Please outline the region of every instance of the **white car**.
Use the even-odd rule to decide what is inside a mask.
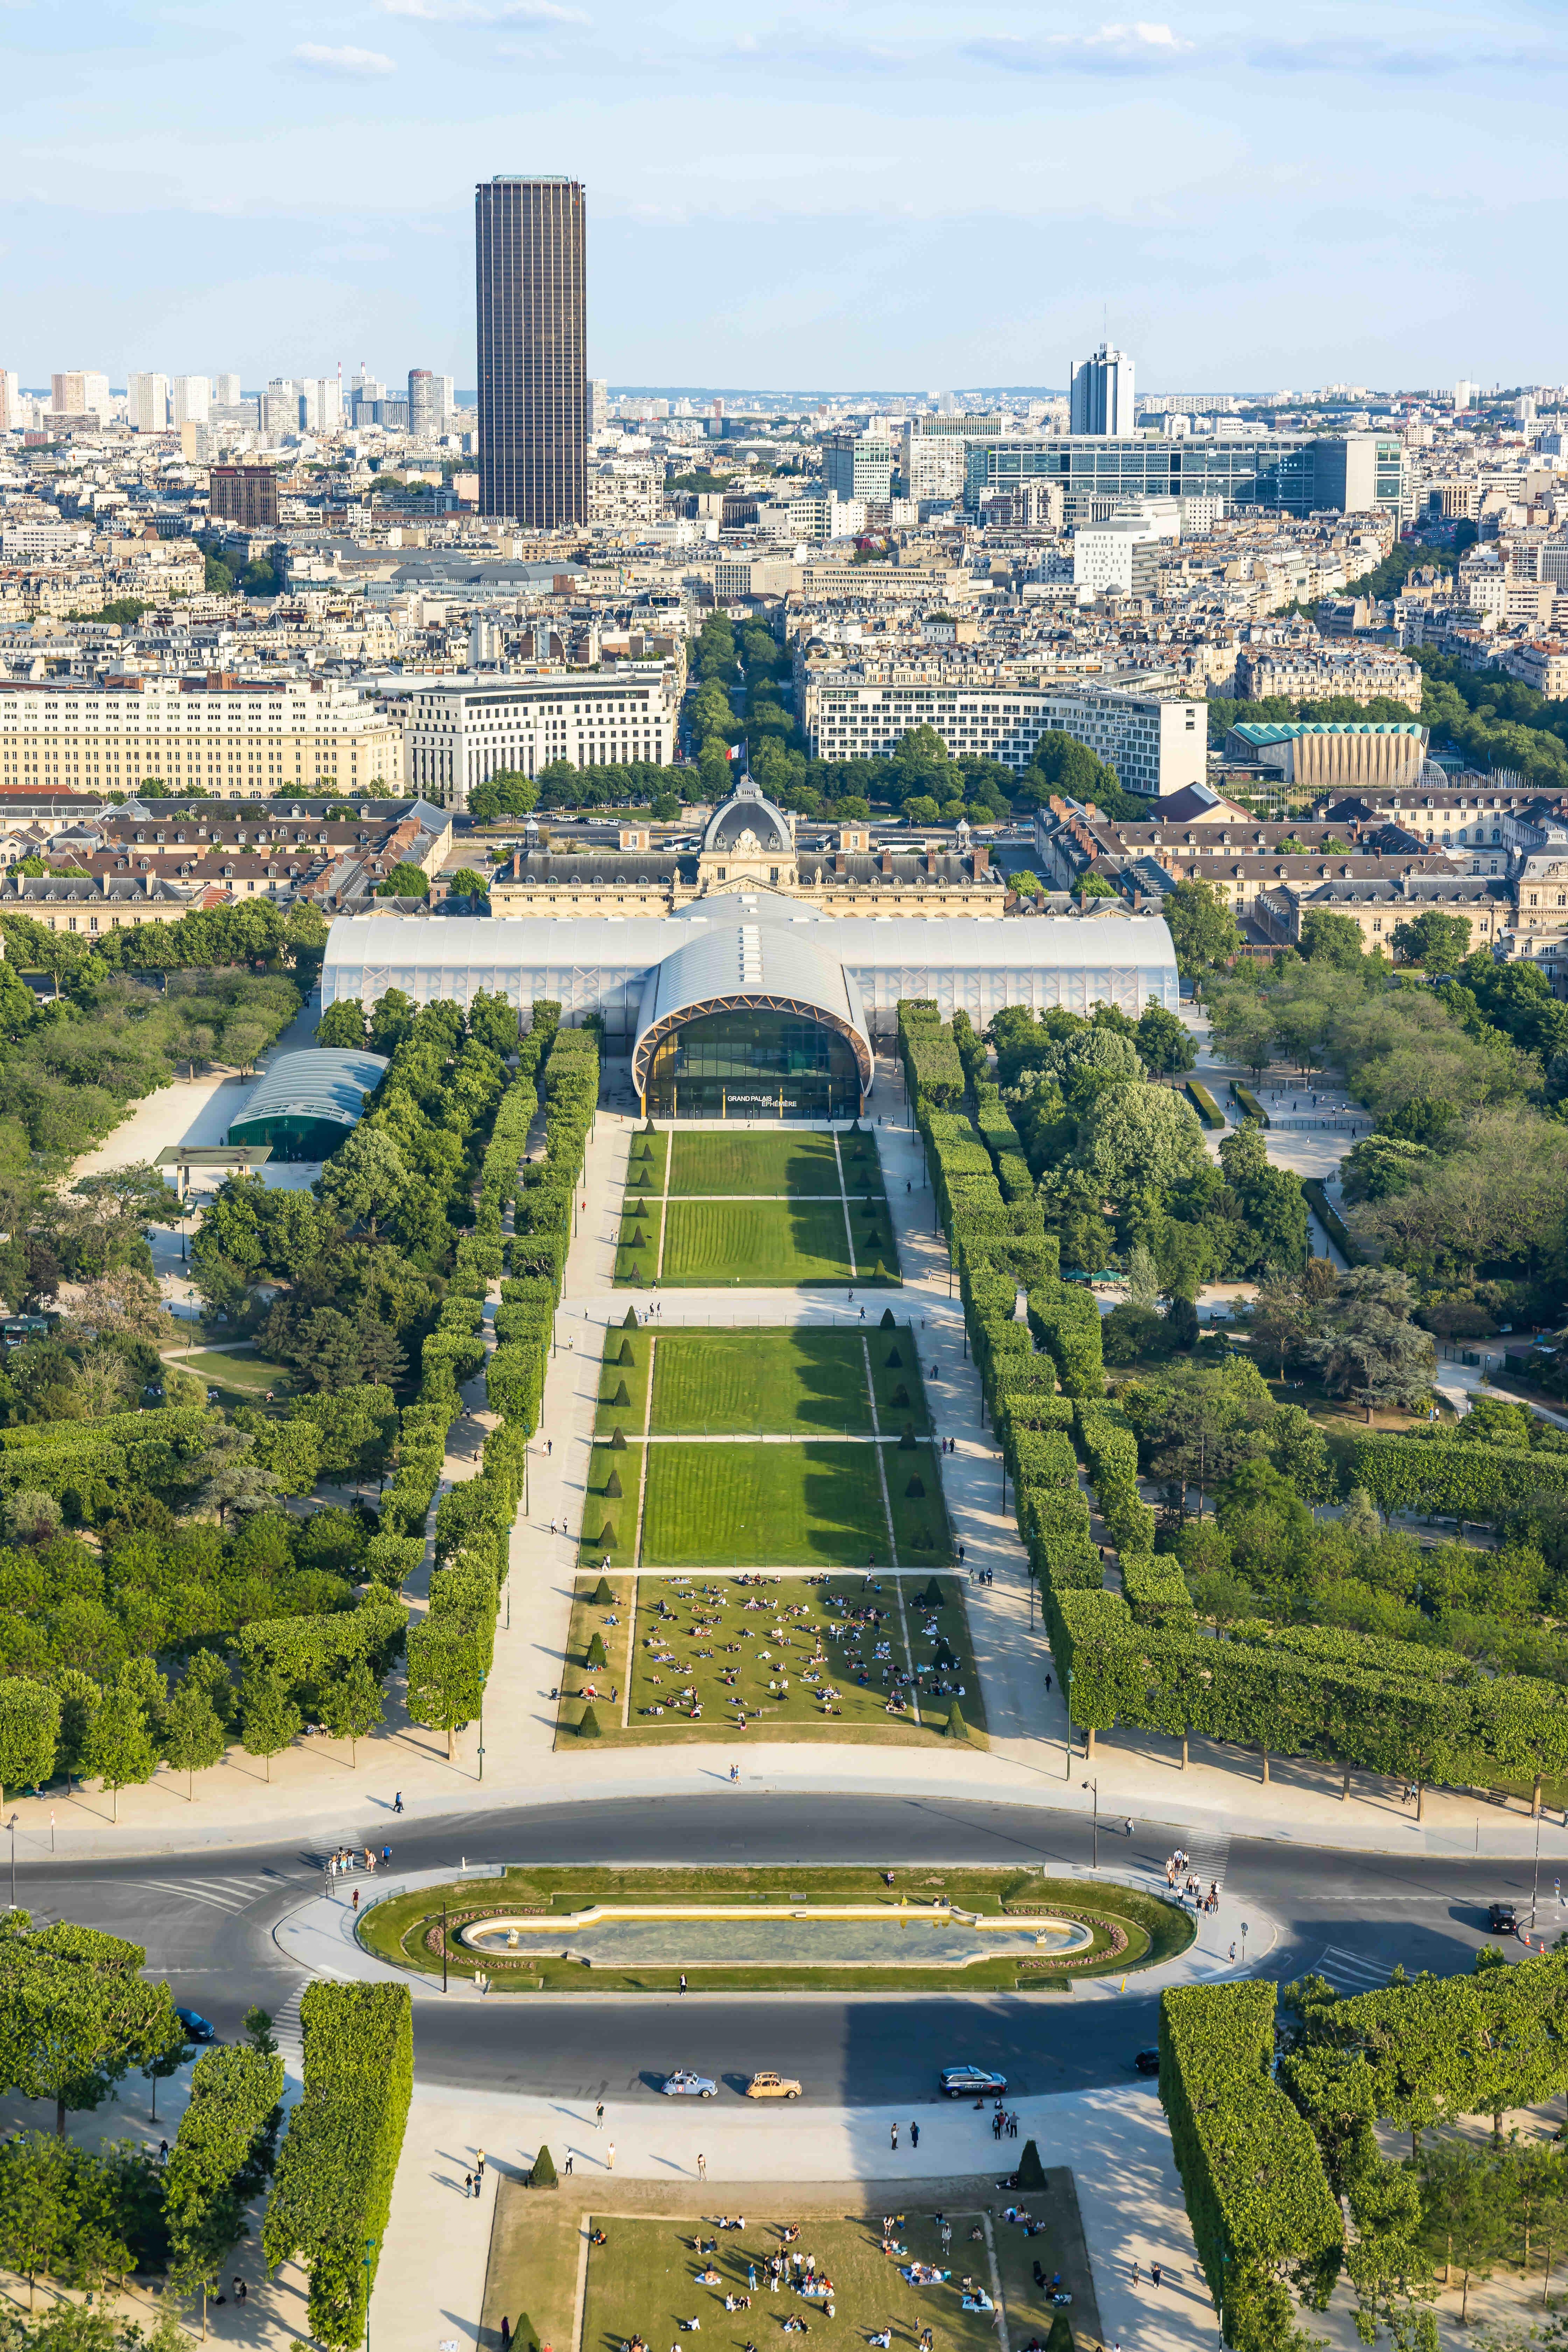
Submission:
[[[661,2087],[665,2095],[683,2095],[710,2098],[716,2096],[717,2085],[715,2082],[688,2070],[677,2069],[668,2075]]]

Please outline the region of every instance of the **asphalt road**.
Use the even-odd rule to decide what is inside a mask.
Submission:
[[[931,2101],[939,2066],[969,2061],[1000,2069],[1019,2095],[1130,2080],[1132,2053],[1155,2040],[1156,1998],[1131,1989],[1123,1999],[997,1995],[598,1997],[416,2004],[416,2069],[425,2081],[576,2097],[656,2096],[664,2072],[679,2063],[700,2067],[735,2096],[755,2066],[780,2065],[802,2079],[805,2098],[847,2105]],[[541,1808],[372,1830],[378,1843],[390,1833],[395,1867],[424,1869],[484,1863],[872,1864],[893,1866],[1089,1864],[1089,1824],[1005,1804],[893,1799],[730,1795]],[[275,2012],[300,1980],[270,1933],[278,1919],[321,1885],[320,1852],[269,1845],[177,1858],[76,1861],[19,1852],[16,1898],[37,1918],[68,1917],[132,1937],[146,1946],[149,1969],[230,2037],[253,2001]],[[1364,1990],[1397,1965],[1448,1974],[1467,1968],[1486,1937],[1485,1905],[1500,1897],[1530,1906],[1532,1864],[1351,1854],[1237,1839],[1229,1847],[1225,1894],[1280,1923],[1265,1970],[1281,1980],[1319,1967],[1347,1992]],[[1100,1832],[1100,1862],[1109,1870],[1163,1863],[1173,1833],[1167,1821],[1127,1837]],[[1559,1914],[1549,1865],[1540,1916],[1550,1929]],[[1199,1863],[1213,1840],[1196,1828],[1184,1838]]]

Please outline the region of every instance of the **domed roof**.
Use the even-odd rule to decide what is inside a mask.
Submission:
[[[765,798],[748,776],[740,781],[733,794],[716,809],[704,832],[702,848],[704,853],[721,850],[747,854],[793,853],[793,843],[786,816]]]

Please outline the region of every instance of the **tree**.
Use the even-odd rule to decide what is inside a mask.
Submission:
[[[348,1050],[363,1050],[366,1043],[366,1028],[363,1006],[358,1000],[339,999],[326,1010],[314,1033],[315,1042],[319,1046]]]
[[[147,1957],[142,1947],[66,1921],[36,1931],[26,1912],[17,1910],[0,1918],[0,2084],[25,2096],[55,2100],[57,2136],[63,2139],[68,2112],[98,2109],[131,2066],[142,2063],[184,2040],[166,1984],[147,1985],[140,1976]]]
[[[1076,877],[1070,887],[1071,895],[1079,899],[1110,898],[1117,895],[1114,886],[1103,876],[1090,869],[1087,869]]]
[[[1203,1129],[1194,1110],[1181,1097],[1166,1089],[1116,1086],[1097,1093],[1081,1123],[1078,1161],[1110,1200],[1117,1200],[1136,1190],[1165,1192],[1205,1160]]]
[[[225,1729],[214,1706],[210,1687],[190,1671],[170,1699],[163,1740],[165,1758],[175,1769],[187,1770],[187,1800],[194,1796],[194,1770],[207,1769],[221,1760],[227,1744]]]
[[[1154,1076],[1176,1076],[1195,1066],[1196,1048],[1191,1033],[1175,1013],[1162,1006],[1150,1003],[1140,1016],[1134,1034],[1137,1049],[1146,1069]]]
[[[448,1761],[456,1760],[456,1731],[477,1717],[483,1702],[488,1648],[476,1627],[458,1617],[429,1618],[410,1631],[407,1648],[407,1705],[411,1720],[447,1732]]]
[[[1344,971],[1354,970],[1362,964],[1366,949],[1361,926],[1355,918],[1323,908],[1308,908],[1301,917],[1299,947],[1302,958]]]
[[[351,1741],[351,1769],[357,1765],[357,1738],[368,1733],[385,1718],[383,1688],[367,1663],[362,1658],[331,1677],[319,1696],[319,1706],[321,1723],[331,1738]]]
[[[382,1219],[393,1216],[410,1185],[410,1171],[395,1139],[384,1130],[359,1124],[328,1161],[316,1188],[321,1200],[349,1227],[363,1223],[374,1239]]]
[[[1129,1304],[1135,1308],[1152,1310],[1161,1293],[1161,1285],[1158,1269],[1152,1253],[1142,1244],[1134,1245],[1129,1255],[1126,1268]]]
[[[148,1725],[145,1690],[141,1676],[128,1664],[102,1687],[101,1699],[91,1724],[86,1763],[86,1771],[98,1775],[113,1797],[113,1819],[118,1820],[118,1791],[122,1786],[143,1784],[152,1778],[159,1759]]]
[[[290,1418],[307,1422],[316,1433],[321,1471],[363,1483],[384,1469],[398,1433],[398,1410],[391,1389],[373,1382],[337,1387],[327,1393],[296,1400],[290,1409]]]
[[[462,866],[448,878],[453,894],[471,897],[485,897],[488,892],[488,881],[471,867]]]
[[[412,1032],[416,1010],[411,998],[403,991],[392,987],[373,1004],[370,1019],[371,1047],[374,1052],[391,1056]]]
[[[1217,966],[1228,964],[1241,950],[1241,936],[1224,898],[1215,886],[1197,880],[1182,880],[1164,901],[1163,911],[1176,953],[1178,968],[1184,977],[1195,980]]]
[[[425,898],[428,894],[429,885],[428,878],[420,867],[406,861],[400,861],[389,869],[376,887],[375,895],[379,898]]]
[[[271,1758],[289,1746],[301,1728],[302,1717],[276,1671],[258,1654],[248,1662],[239,1692],[241,1742],[247,1753],[266,1759],[266,1777],[269,1784]]]
[[[1431,1336],[1409,1319],[1414,1295],[1407,1276],[1390,1267],[1362,1266],[1342,1276],[1335,1295],[1325,1308],[1320,1334],[1304,1344],[1303,1354],[1320,1366],[1330,1394],[1350,1396],[1363,1406],[1368,1423],[1374,1406],[1419,1410],[1430,1393],[1436,1361]]]
[[[1471,924],[1468,919],[1428,908],[1414,919],[1396,925],[1391,938],[1396,958],[1405,962],[1420,962],[1430,977],[1457,971],[1469,952]]]

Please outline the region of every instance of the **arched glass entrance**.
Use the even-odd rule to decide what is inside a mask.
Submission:
[[[853,1046],[841,1033],[800,1013],[760,1007],[739,1007],[697,1015],[665,1037],[656,1049],[648,1076],[645,1105],[648,1116],[668,1118],[846,1119],[858,1116],[861,1107],[859,1072]]]

